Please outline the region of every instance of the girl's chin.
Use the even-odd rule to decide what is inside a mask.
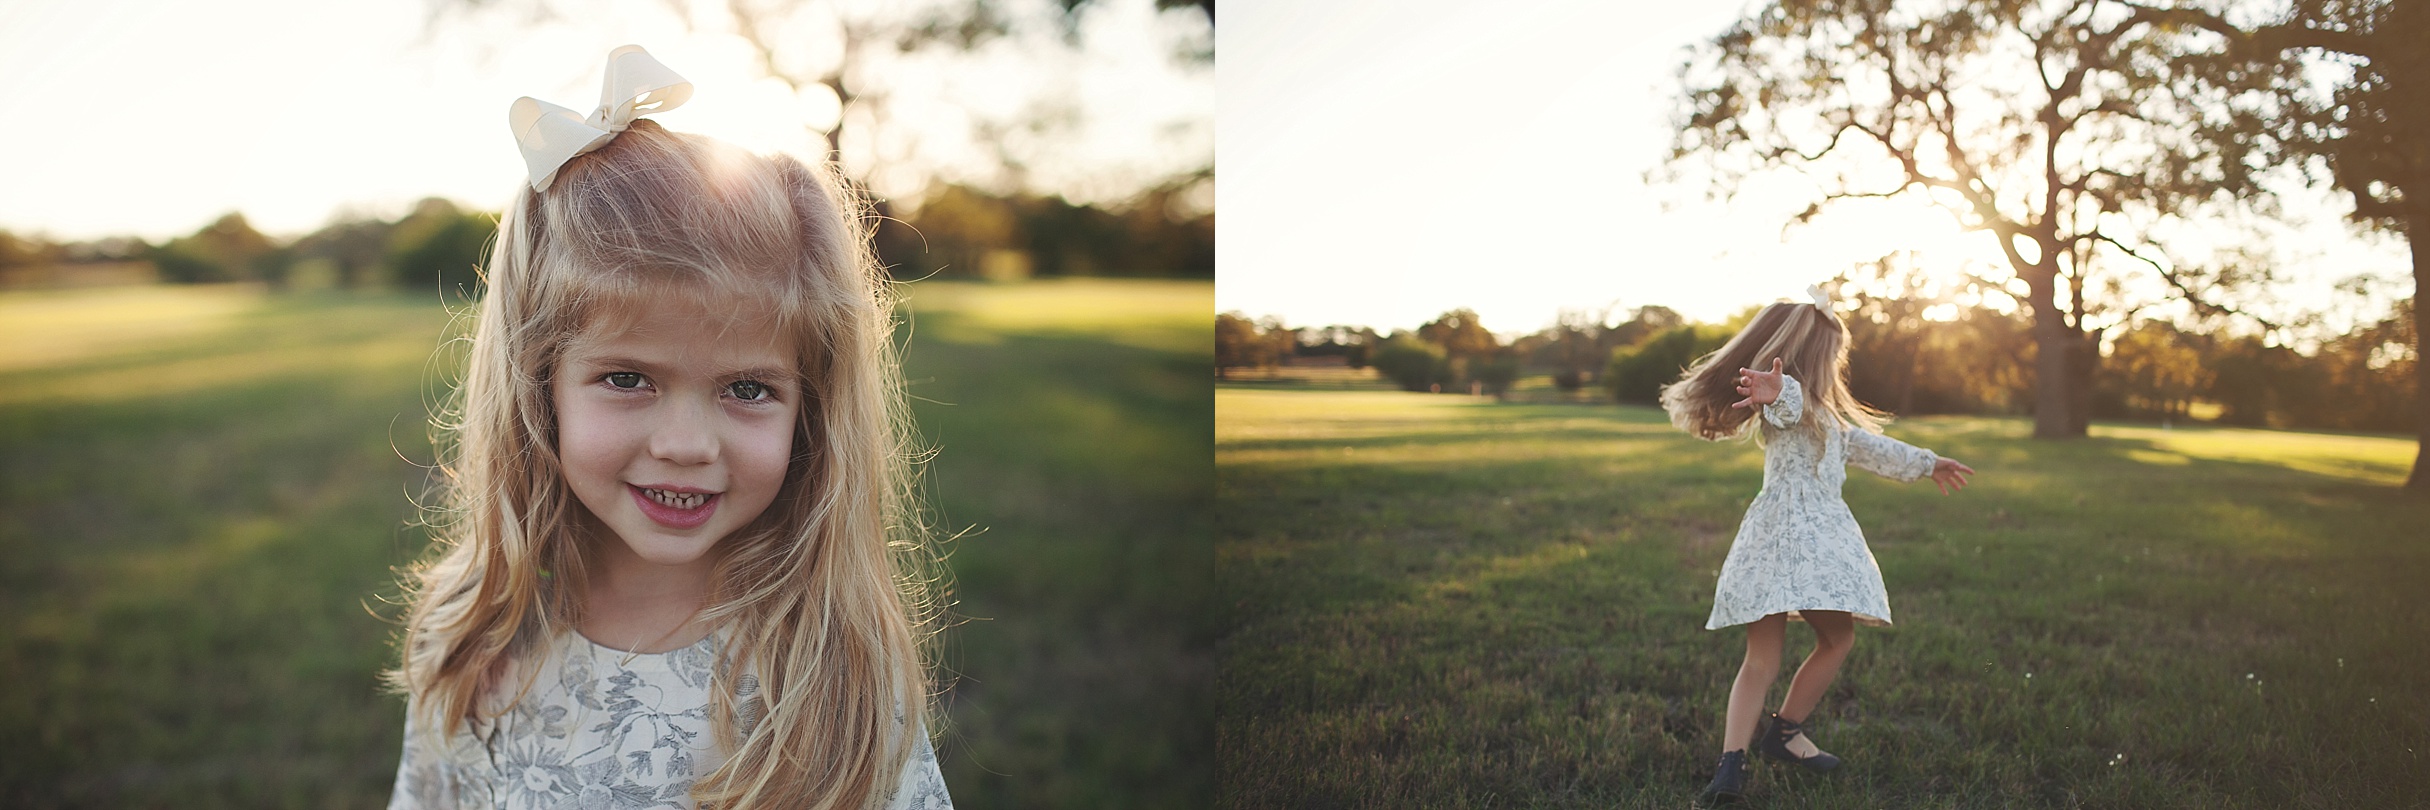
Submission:
[[[716,538],[705,535],[698,537],[672,537],[662,536],[642,537],[637,542],[634,538],[622,537],[625,547],[641,560],[651,564],[665,566],[681,566],[694,563],[706,556],[715,546]]]
[[[649,564],[659,566],[683,566],[696,563],[709,554],[730,528],[705,525],[692,531],[672,532],[641,515],[628,513],[612,521],[598,521],[606,531],[599,541],[616,543],[632,557]]]

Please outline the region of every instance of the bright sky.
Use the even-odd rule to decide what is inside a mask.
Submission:
[[[691,34],[660,0],[602,0],[596,19],[523,26],[499,17],[443,25],[426,38],[424,0],[156,0],[10,0],[0,4],[0,76],[10,76],[12,121],[0,133],[12,170],[0,187],[0,228],[70,240],[129,233],[156,240],[187,233],[234,209],[272,235],[300,236],[347,210],[394,217],[420,198],[437,195],[494,211],[525,174],[505,121],[509,103],[526,94],[586,113],[597,101],[605,54],[617,44],[638,43],[696,85],[687,106],[655,117],[672,129],[712,135],[759,151],[824,149],[806,125],[835,120],[833,94],[797,97],[762,73],[742,42],[714,34]],[[869,147],[893,166],[929,166],[944,177],[986,183],[1003,179],[995,144],[971,138],[971,122],[1012,119],[1025,110],[1077,110],[1076,124],[1007,136],[1002,147],[1028,165],[1031,186],[1084,201],[1118,201],[1147,182],[1207,163],[1213,148],[1214,70],[1179,66],[1174,45],[1206,27],[1195,9],[1157,14],[1149,0],[1102,0],[1086,19],[1082,50],[1063,49],[1043,27],[958,60],[905,60],[883,66],[906,138]],[[910,193],[922,172],[897,170],[875,179],[883,192]],[[1046,7],[1043,0],[1008,4],[1015,16]],[[871,154],[846,155],[854,166],[878,165]]]
[[[1741,3],[1551,1],[1518,3],[1357,0],[1331,3],[1256,2],[1227,5],[1216,36],[1223,70],[1219,92],[1218,310],[1280,316],[1293,325],[1361,324],[1385,330],[1414,327],[1452,308],[1471,307],[1495,332],[1526,333],[1551,324],[1559,310],[1664,304],[1696,319],[1717,321],[1749,305],[1801,297],[1805,288],[1898,247],[1921,248],[1930,263],[1998,256],[1990,236],[1960,234],[1944,215],[1917,205],[1888,204],[1843,212],[1784,235],[1782,225],[1816,193],[1793,176],[1751,186],[1733,205],[1704,201],[1702,188],[1648,183],[1644,175],[1667,157],[1675,70],[1689,46],[1719,33],[1743,8]],[[2330,283],[2364,272],[2399,280],[2408,274],[2402,243],[2357,238],[2329,212],[2293,203],[2315,221],[2288,229],[2289,273],[2305,280],[2292,295],[2327,298]]]

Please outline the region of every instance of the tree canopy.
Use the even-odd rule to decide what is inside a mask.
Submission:
[[[2366,227],[2406,238],[2411,251],[2413,297],[2402,309],[2409,317],[2410,355],[2420,357],[2419,335],[2430,332],[2430,318],[2418,304],[2419,291],[2430,285],[2430,259],[2417,240],[2430,231],[2430,6],[2418,0],[2308,0],[2227,6],[2128,0],[2118,3],[2134,18],[2210,40],[2195,58],[2182,60],[2192,83],[2206,96],[2221,98],[2236,114],[2205,119],[2204,144],[2215,149],[2236,149],[2250,164],[2293,168],[2344,193],[2353,202],[2352,218]],[[2430,495],[2430,365],[2414,363],[2412,418],[2422,437],[2407,488]]]
[[[1731,194],[1754,173],[1788,168],[1813,179],[1821,195],[1798,219],[1807,220],[1842,200],[1919,194],[1943,207],[1962,227],[1994,236],[2006,271],[1982,281],[2021,299],[2032,316],[2036,353],[2035,436],[2081,436],[2090,412],[2090,384],[2102,333],[2156,300],[2181,300],[2206,313],[2236,310],[2235,296],[2269,271],[2203,252],[2204,244],[2173,251],[2163,236],[2172,226],[2243,205],[2258,184],[2251,144],[2217,143],[2206,132],[2250,126],[2257,110],[2220,103],[2228,91],[2211,87],[2178,59],[2189,46],[2179,30],[2118,3],[2097,1],[1965,0],[1932,3],[1891,0],[1782,0],[1766,5],[1699,49],[1681,71],[1687,92],[1673,151],[1674,165],[1695,160],[1711,167],[1717,193]]]

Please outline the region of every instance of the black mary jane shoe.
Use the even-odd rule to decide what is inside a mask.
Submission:
[[[1743,799],[1746,785],[1751,770],[1746,751],[1742,749],[1725,752],[1721,755],[1714,778],[1700,796],[1700,804],[1707,806],[1735,803]]]
[[[1781,718],[1776,712],[1768,717],[1769,725],[1758,734],[1758,748],[1765,757],[1773,760],[1797,764],[1815,772],[1826,772],[1841,766],[1841,759],[1829,753],[1820,752],[1810,757],[1800,757],[1788,748],[1788,743],[1804,732],[1801,724]]]

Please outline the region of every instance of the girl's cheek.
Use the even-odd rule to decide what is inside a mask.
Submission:
[[[783,418],[769,419],[766,423],[755,426],[745,437],[745,447],[739,449],[741,454],[750,458],[755,471],[765,474],[771,470],[780,480],[791,457],[793,419],[789,414]]]
[[[612,410],[597,407],[596,403],[562,399],[558,412],[558,444],[562,460],[571,473],[595,472],[595,467],[613,466],[618,432]]]
[[[794,415],[789,412],[782,414],[764,414],[739,426],[728,449],[736,475],[749,477],[756,487],[771,494],[781,485],[791,460]]]

